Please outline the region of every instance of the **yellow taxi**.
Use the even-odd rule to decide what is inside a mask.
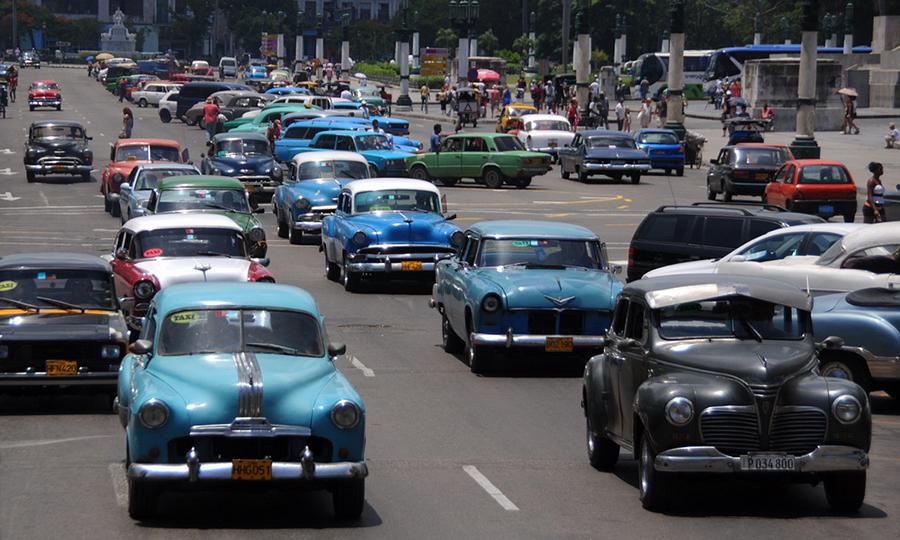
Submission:
[[[523,103],[512,103],[512,104],[504,106],[497,121],[496,132],[504,133],[514,129],[522,129],[522,117],[528,114],[536,114],[538,111],[534,106]]]

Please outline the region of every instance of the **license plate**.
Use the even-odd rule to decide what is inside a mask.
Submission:
[[[768,180],[769,178],[769,174],[765,173],[756,173],[755,175],[755,179],[758,180]]]
[[[751,454],[749,455],[742,455],[740,459],[742,471],[795,471],[795,456],[780,454]]]
[[[244,186],[247,190],[248,192],[253,191],[253,184],[245,184]]]
[[[612,160],[611,163],[613,165],[625,165],[625,161],[621,160]]]
[[[272,464],[271,460],[241,459],[234,459],[232,462],[232,480],[264,481],[272,479]]]
[[[47,360],[45,363],[46,372],[48,376],[74,376],[77,372],[77,362],[64,360]]]
[[[545,350],[548,352],[570,352],[574,349],[573,337],[546,337]]]
[[[65,165],[55,165],[52,170],[61,172],[66,170],[66,169]]]
[[[418,261],[402,261],[401,264],[401,271],[422,271],[422,262]]]
[[[555,141],[550,141],[549,143],[549,147],[554,148],[556,148],[558,145],[559,144]]]
[[[818,212],[818,213],[823,214],[832,214],[834,213],[834,209],[833,205],[819,205]]]

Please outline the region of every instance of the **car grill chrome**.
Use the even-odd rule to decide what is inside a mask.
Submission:
[[[772,451],[798,455],[809,453],[824,442],[827,426],[827,417],[822,410],[811,407],[786,407],[777,409],[772,417],[768,438],[768,444],[762,444],[758,419],[755,408],[751,406],[712,407],[705,410],[700,417],[700,431],[704,444],[710,445],[727,454],[736,455],[754,451]]]
[[[118,359],[100,359],[101,347],[104,343],[97,341],[67,341],[45,342],[8,342],[4,342],[8,349],[8,357],[0,362],[0,372],[24,372],[30,368],[36,371],[45,371],[45,360],[63,360],[76,361],[79,367],[95,370],[100,369],[107,369],[110,364],[118,363]]]
[[[304,437],[291,436],[273,437],[243,437],[237,438],[218,435],[219,436],[190,436],[173,439],[168,443],[169,461],[173,463],[182,463],[185,455],[192,447],[197,451],[201,462],[220,462],[235,459],[270,459],[274,461],[299,461],[304,448],[308,446],[318,462],[331,462],[332,452],[332,445],[329,440],[316,436]]]
[[[67,166],[76,166],[81,164],[81,160],[73,157],[53,156],[46,156],[38,159],[38,164],[46,166],[62,165]]]
[[[564,310],[546,309],[544,310],[528,310],[528,333],[538,335],[583,335],[585,332],[585,312],[581,310]]]
[[[756,412],[752,407],[712,407],[705,410],[700,417],[700,426],[701,436],[705,444],[716,447],[720,451],[727,454],[739,454],[760,449],[759,425]]]
[[[425,255],[437,253],[442,254],[452,254],[456,251],[451,247],[436,245],[416,245],[399,244],[395,245],[384,245],[370,246],[359,250],[359,254],[374,255],[416,254],[421,254]]]
[[[781,386],[752,385],[749,385],[752,392],[757,399],[771,399],[775,398]]]
[[[769,436],[769,445],[771,449],[785,452],[796,455],[802,455],[813,451],[816,447],[824,442],[827,425],[827,419],[825,414],[822,410],[815,408],[799,408],[790,407],[776,410],[772,420]]]

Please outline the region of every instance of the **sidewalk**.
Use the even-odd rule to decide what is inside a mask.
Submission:
[[[859,108],[857,111],[857,119],[900,119],[900,109],[894,108]],[[712,104],[708,104],[701,110],[696,105],[697,101],[691,103],[686,112],[686,116],[690,118],[713,120],[719,121],[721,117],[721,111],[713,108]]]

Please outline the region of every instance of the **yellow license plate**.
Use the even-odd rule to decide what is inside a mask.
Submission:
[[[554,142],[550,142],[552,143],[549,143],[549,147],[554,148],[555,148],[559,145],[558,144]]]
[[[574,345],[572,337],[546,337],[545,350],[548,352],[569,352],[573,351]]]
[[[62,172],[66,170],[66,167],[63,165],[57,165],[52,167],[54,171]]]
[[[234,459],[232,462],[232,472],[231,476],[232,480],[263,481],[272,479],[272,464],[271,460],[258,459]]]
[[[756,173],[755,178],[758,180],[767,180],[769,177],[770,176],[766,173]]]
[[[401,261],[401,267],[402,271],[421,271],[423,266],[422,267],[422,262],[418,261]]]
[[[64,360],[47,360],[45,363],[46,372],[48,376],[74,376],[77,372],[77,362]]]

